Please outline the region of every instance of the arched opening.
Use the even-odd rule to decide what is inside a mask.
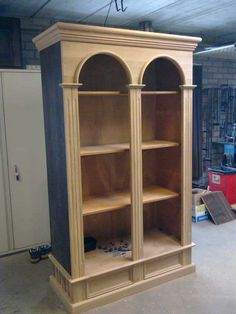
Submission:
[[[145,204],[144,209],[144,231],[146,235],[153,230],[159,230],[165,234],[170,235],[181,243],[181,200],[178,196],[181,192],[181,94],[179,86],[184,83],[184,79],[180,69],[173,61],[165,57],[160,57],[150,62],[146,67],[140,80],[145,86],[142,91],[142,139],[146,146],[151,148],[143,151],[143,188],[155,187],[157,191],[164,195],[164,201],[151,204]]]
[[[130,155],[129,151],[130,131],[130,125],[129,108],[127,86],[131,81],[131,76],[129,71],[125,64],[119,57],[110,54],[100,53],[89,58],[79,66],[77,78],[78,82],[83,84],[79,89],[79,99],[81,158],[83,206],[84,214],[84,237],[92,237],[100,241],[99,244],[103,247],[108,246],[112,239],[127,239],[130,247],[131,229],[131,212],[129,204],[130,186]],[[108,269],[114,267],[114,260],[104,253],[102,249],[96,253],[104,258],[100,263],[99,270]],[[85,268],[93,272],[93,265],[90,260],[85,258]],[[131,252],[130,255],[119,256],[125,262],[130,260]],[[96,213],[96,215],[91,215],[91,213]]]
[[[125,64],[112,55],[106,54],[97,54],[89,58],[83,65],[81,70],[79,74],[79,83],[82,83],[84,85],[79,89],[82,91],[115,91],[126,92],[126,85],[130,83],[130,79],[129,70],[125,68]]]
[[[148,65],[145,69],[142,80],[142,83],[145,84],[144,90],[151,91],[151,90],[160,91],[173,91],[178,90],[180,85],[184,84],[184,80],[182,72],[173,61],[166,57],[162,57],[155,59],[150,63]]]

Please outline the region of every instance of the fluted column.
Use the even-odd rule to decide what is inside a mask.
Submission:
[[[181,164],[182,172],[182,185],[181,189],[182,203],[182,214],[181,221],[182,219],[182,224],[181,244],[186,245],[191,244],[192,240],[191,224],[192,218],[192,155],[192,99],[193,89],[197,86],[193,85],[184,85],[180,86],[182,94],[182,132],[182,166]],[[183,255],[183,264],[187,264],[191,263],[191,257],[189,253]]]
[[[131,84],[128,85],[129,93],[130,117],[130,125],[131,129],[130,144],[131,171],[131,195],[132,229],[132,255],[134,261],[143,257],[143,197],[142,162],[142,131],[141,108],[141,90],[145,85],[135,85]]]
[[[68,200],[69,216],[70,238],[71,268],[72,278],[77,278],[84,275],[84,240],[83,227],[82,204],[82,194],[81,171],[80,142],[79,110],[78,95],[78,88],[83,84],[75,84],[62,84],[64,101],[64,119],[65,127],[66,149],[67,177]]]

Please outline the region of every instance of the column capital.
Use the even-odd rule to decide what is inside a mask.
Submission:
[[[126,85],[128,89],[141,89],[147,85],[144,84],[130,84]]]
[[[181,90],[192,90],[198,86],[196,85],[181,85],[179,86]]]
[[[59,84],[60,86],[60,87],[64,88],[68,88],[72,89],[73,88],[77,89],[83,85],[82,83],[63,83]]]

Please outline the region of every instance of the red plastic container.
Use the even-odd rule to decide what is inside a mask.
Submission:
[[[222,191],[230,204],[235,204],[236,202],[236,170],[235,168],[225,167],[211,167],[213,168],[208,168],[208,172],[209,180],[210,191]]]

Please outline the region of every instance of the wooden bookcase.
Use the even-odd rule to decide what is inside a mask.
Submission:
[[[80,25],[57,23],[33,40],[40,52],[42,72],[49,194],[52,247],[51,260],[55,271],[50,279],[52,286],[71,313],[78,313],[189,273],[195,270],[191,260],[191,157],[192,89],[192,53],[200,38]],[[130,243],[130,252],[116,256],[99,249],[84,253],[84,240],[85,236],[93,236],[99,244],[124,240]]]

